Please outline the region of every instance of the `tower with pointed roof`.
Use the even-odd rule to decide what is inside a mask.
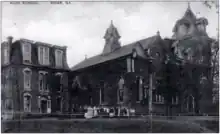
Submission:
[[[194,107],[191,112],[200,113],[198,112],[206,113],[212,103],[212,90],[208,83],[204,84],[199,81],[203,78],[208,81],[212,81],[210,76],[211,76],[210,70],[211,66],[211,47],[212,39],[207,35],[206,31],[206,27],[208,24],[208,20],[203,17],[199,18],[193,13],[189,4],[182,18],[177,21],[175,25],[173,30],[174,34],[173,36],[174,42],[172,45],[175,55],[180,59],[181,59],[182,63],[188,63],[183,65],[183,72],[187,72],[184,77],[181,77],[186,81],[193,81],[193,84],[185,89],[185,93],[182,96],[188,98],[192,95],[195,99],[191,102],[186,101],[189,103],[193,103]],[[189,76],[193,76],[193,79],[189,77]],[[197,87],[201,87],[198,90]],[[193,68],[188,68],[190,66]],[[196,67],[196,71],[194,70]],[[190,113],[190,110],[188,109]]]
[[[105,41],[105,45],[103,50],[103,54],[111,53],[112,52],[121,47],[119,40],[121,36],[119,34],[117,28],[113,25],[113,21],[111,21],[111,23],[108,29],[107,29],[104,37]]]
[[[173,33],[174,33],[172,38],[175,40],[180,40],[186,37],[191,36],[207,36],[206,29],[207,24],[208,26],[208,21],[207,19],[203,17],[201,18],[197,18],[195,14],[193,12],[189,3],[188,2],[188,6],[182,18],[178,20],[177,21],[173,29]]]

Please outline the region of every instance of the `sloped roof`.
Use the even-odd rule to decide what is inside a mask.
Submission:
[[[189,21],[193,23],[196,23],[196,19],[197,20],[196,16],[191,9],[190,5],[188,5],[188,7],[184,14],[182,18],[178,20],[177,21],[173,29],[173,32],[176,32],[177,31],[177,27],[179,24],[188,23]]]
[[[120,48],[116,50],[115,51],[108,54],[100,54],[96,56],[86,59],[83,61],[79,63],[70,69],[73,71],[74,71],[91,66],[102,63],[108,61],[116,59],[120,57],[121,57],[131,54],[133,49],[137,46],[134,45],[139,42],[139,44],[141,44],[144,49],[148,48],[149,45],[155,44],[158,39],[162,39],[158,36],[153,36],[139,41],[137,41],[133,43],[123,46]]]

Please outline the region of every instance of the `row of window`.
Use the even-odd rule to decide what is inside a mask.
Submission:
[[[43,71],[39,71],[38,79],[39,85],[39,91],[49,91],[49,80],[48,73]],[[30,91],[31,89],[32,72],[29,68],[26,68],[23,70],[24,76],[24,90]],[[55,74],[60,76],[60,81],[61,79],[62,73],[56,73],[58,74]]]
[[[50,51],[49,47],[43,46],[38,46],[38,60],[41,65],[50,65]],[[31,55],[32,53],[31,44],[27,42],[23,42],[25,43],[22,43],[23,62],[29,64],[31,64]],[[63,51],[59,49],[56,49],[55,52],[55,61],[56,67],[63,67]],[[9,62],[10,55],[9,50],[9,46],[5,46],[3,52],[3,62],[4,64],[8,64]]]
[[[50,97],[47,98],[39,96],[38,99],[38,108],[40,113],[51,113],[51,101]],[[26,93],[25,95],[24,93],[24,112],[31,112],[31,104],[32,96],[30,94]]]
[[[51,113],[51,99],[49,95],[47,98],[39,96],[38,97],[38,108],[40,113]],[[28,93],[24,93],[23,98],[23,108],[24,112],[31,112],[32,107],[31,103],[32,105],[32,96]],[[1,108],[5,108],[3,110],[9,111],[13,110],[13,103],[12,99],[6,99],[4,102],[4,107]],[[56,100],[57,107],[57,111],[61,111],[62,107],[62,100],[60,96],[58,97],[57,98],[57,102]]]
[[[137,94],[136,101],[138,102],[142,100],[147,98],[147,88],[144,87],[143,83],[143,79],[139,77],[137,80]],[[126,81],[122,78],[121,77],[118,83],[118,87],[117,96],[118,103],[123,102],[124,94],[125,82]],[[157,103],[162,103],[163,105],[164,101],[164,97],[163,96],[158,94],[154,94],[153,99],[153,101]],[[101,105],[104,101],[104,87],[102,88],[100,88],[100,103]],[[172,97],[172,104],[178,104],[179,102],[178,103],[179,99],[177,95],[176,97]]]
[[[38,46],[38,60],[41,65],[49,65],[50,63],[50,51],[49,47],[43,46]],[[23,48],[22,46],[23,54],[23,61],[26,63],[31,63],[31,44],[29,43],[23,43]],[[63,65],[63,51],[58,49],[56,49],[55,52],[55,62],[57,67],[62,67]]]
[[[145,88],[143,83],[143,79],[139,77],[137,80],[137,96],[136,98],[138,102],[144,99],[145,98],[147,98],[147,88]],[[124,94],[125,84],[125,80],[121,77],[118,83],[117,97],[118,103],[120,103],[124,101]],[[104,84],[101,85],[103,85],[100,89],[99,96],[100,100],[100,104],[104,103]]]

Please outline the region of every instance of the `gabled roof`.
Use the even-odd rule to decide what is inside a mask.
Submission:
[[[134,45],[137,44],[137,43],[142,45],[143,49],[147,49],[149,46],[154,44],[159,40],[161,40],[160,36],[156,35],[158,36],[154,36],[138,41],[137,41],[133,43],[123,46],[120,48],[116,50],[111,53],[105,54],[100,54],[96,56],[86,59],[78,64],[71,68],[72,71],[74,71],[91,66],[102,63],[108,61],[116,59],[127,55],[131,54],[134,48],[138,46]]]

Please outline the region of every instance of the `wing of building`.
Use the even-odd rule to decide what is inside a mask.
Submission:
[[[2,62],[1,66],[2,72],[1,78],[2,82],[2,88],[3,94],[1,102],[4,110],[3,111],[4,115],[8,118],[15,118],[19,115],[34,114],[57,113],[68,111],[68,107],[66,106],[68,99],[68,74],[70,70],[67,64],[66,59],[66,48],[68,47],[63,47],[41,42],[37,42],[30,40],[25,39],[21,39],[14,41],[12,37],[8,37],[8,40],[2,43]]]
[[[72,95],[77,94],[80,96],[76,103],[74,100],[71,104],[80,103],[80,105],[103,105],[120,106],[133,107],[139,112],[148,113],[148,106],[150,81],[152,81],[153,97],[153,112],[160,114],[164,114],[167,112],[165,106],[169,103],[172,113],[208,113],[207,108],[211,110],[212,89],[206,89],[202,83],[198,84],[201,78],[208,80],[210,75],[208,68],[210,68],[211,49],[211,45],[213,41],[206,33],[206,27],[208,24],[208,20],[202,17],[198,19],[189,5],[184,14],[175,24],[173,30],[173,36],[169,39],[161,39],[159,32],[151,37],[128,44],[121,45],[119,40],[121,36],[116,27],[111,20],[110,26],[107,29],[104,36],[105,42],[102,54],[85,59],[71,68],[70,79],[72,79],[75,84],[70,91]],[[149,76],[153,73],[153,77]],[[165,83],[164,85],[160,83]]]

